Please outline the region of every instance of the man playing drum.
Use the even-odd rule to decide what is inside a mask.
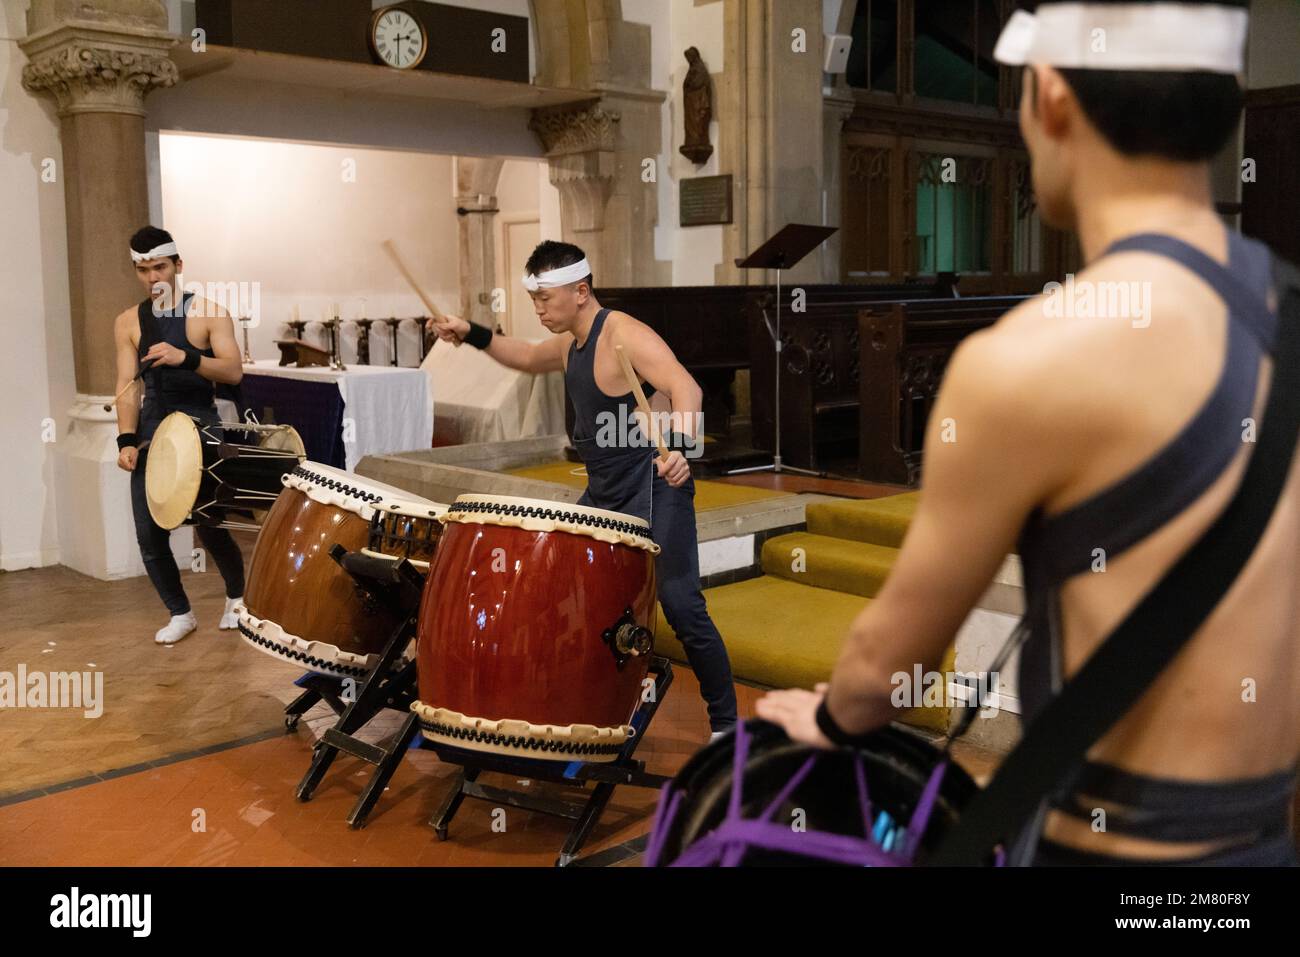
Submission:
[[[131,473],[131,496],[137,539],[146,571],[172,618],[155,636],[155,641],[166,646],[180,641],[198,627],[170,547],[170,533],[155,523],[147,505],[145,478],[148,443],[161,421],[172,412],[183,412],[207,424],[219,424],[213,383],[239,384],[244,374],[231,318],[222,307],[186,292],[182,300],[179,277],[184,266],[170,233],[148,225],[131,237],[130,250],[136,274],[148,294],[143,301],[117,315],[114,328],[118,394],[123,393],[143,368],[144,393],[142,405],[135,385],[117,402],[119,467]],[[227,600],[218,628],[230,630],[239,626],[234,607],[243,599],[244,569],[241,551],[228,530],[198,526],[197,536],[224,578]]]
[[[727,648],[710,617],[700,588],[693,479],[685,453],[702,443],[700,387],[654,330],[628,315],[603,308],[594,296],[592,271],[581,248],[552,240],[539,245],[526,264],[525,282],[541,324],[556,336],[540,344],[493,334],[491,330],[451,316],[433,325],[442,340],[470,343],[510,369],[536,374],[563,371],[576,415],[573,440],[588,470],[588,487],[579,504],[637,516],[651,524],[651,537],[662,550],[655,563],[659,597],[666,617],[682,644],[702,689],[714,738],[731,730],[737,721],[737,707]],[[647,395],[657,422],[672,421],[672,433],[662,435],[671,452],[667,459],[658,459],[623,373],[615,345],[621,345],[633,368],[648,381]]]

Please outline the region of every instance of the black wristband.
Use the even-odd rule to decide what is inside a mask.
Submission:
[[[828,708],[829,693],[823,699],[816,712],[815,718],[818,728],[826,738],[835,744],[843,746],[854,746],[861,743],[867,735],[852,735],[839,726],[831,715]]]
[[[469,323],[469,330],[464,337],[463,341],[477,349],[484,350],[488,348],[492,340],[494,333],[492,329],[479,325],[473,323]]]
[[[200,352],[192,348],[185,347],[184,350],[186,357],[179,366],[179,368],[190,371],[198,370],[202,356]]]
[[[138,437],[137,433],[122,433],[117,436],[117,446],[120,451],[130,447],[134,447],[138,446]]]

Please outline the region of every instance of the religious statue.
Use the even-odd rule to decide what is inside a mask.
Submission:
[[[685,128],[686,141],[679,151],[686,157],[698,165],[706,163],[714,151],[709,139],[710,125],[712,118],[712,91],[710,74],[697,48],[692,47],[685,51],[686,58],[690,65],[683,84]]]

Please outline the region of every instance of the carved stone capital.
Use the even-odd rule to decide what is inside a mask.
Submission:
[[[164,32],[144,29],[105,29],[95,26],[74,24],[59,26],[19,43],[30,60],[22,70],[23,87],[32,93],[46,93],[54,97],[60,116],[90,112],[123,113],[144,116],[144,96],[153,89],[169,87],[178,81],[178,69],[167,53],[177,42],[176,38]]]
[[[605,109],[600,102],[586,104],[539,108],[532,111],[529,127],[537,136],[548,157],[593,151],[614,151],[617,147],[621,114]]]

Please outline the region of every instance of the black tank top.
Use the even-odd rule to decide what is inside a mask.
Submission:
[[[651,485],[654,474],[652,463],[656,452],[637,425],[633,415],[637,407],[633,393],[611,398],[596,383],[594,369],[597,346],[609,309],[601,309],[582,348],[574,342],[570,349],[565,373],[566,389],[575,411],[573,442],[587,469],[589,489],[580,504],[636,515],[648,521],[651,517]],[[655,394],[655,388],[647,383],[644,387],[647,400]]]
[[[158,366],[144,373],[145,403],[162,412],[180,409],[206,409],[215,403],[215,384],[195,371]],[[167,312],[155,313],[152,299],[146,299],[137,306],[140,332],[138,354],[141,359],[155,343],[163,341],[182,349],[194,348],[186,336],[186,317],[193,297],[193,293],[185,293],[180,307]],[[210,346],[199,354],[209,358],[216,358]]]

